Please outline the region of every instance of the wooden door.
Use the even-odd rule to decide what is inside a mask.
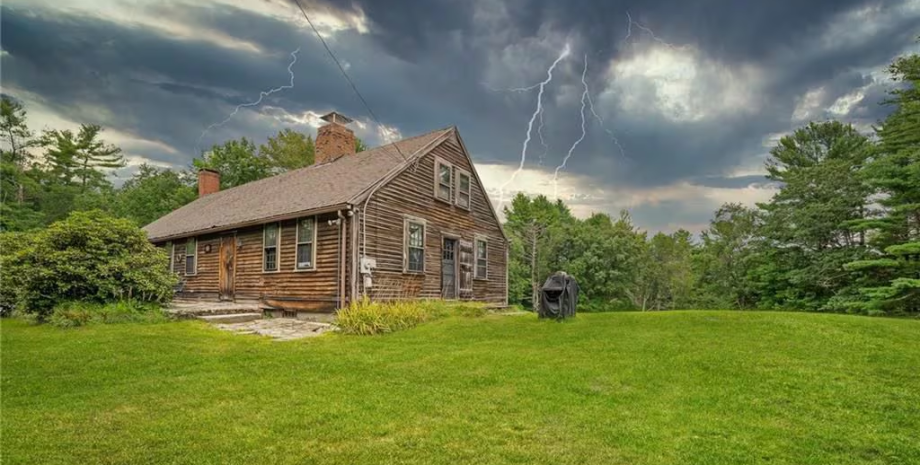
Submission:
[[[457,299],[457,241],[454,239],[444,238],[442,252],[442,298],[449,299]]]
[[[235,235],[221,236],[219,255],[220,256],[219,273],[219,294],[221,300],[234,300],[235,276],[235,262],[236,240]]]

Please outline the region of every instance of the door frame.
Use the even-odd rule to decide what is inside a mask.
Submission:
[[[460,245],[460,236],[452,234],[441,234],[440,251],[441,262],[439,267],[439,271],[441,287],[441,299],[454,300],[459,299],[460,291],[459,263]],[[450,298],[444,297],[444,283],[443,254],[446,240],[452,240],[454,244],[453,274],[454,286],[454,296]]]
[[[219,236],[218,258],[218,299],[222,301],[235,301],[235,288],[237,265],[237,240],[236,231],[224,234]],[[225,273],[224,252],[225,239],[229,239],[231,244],[233,264],[232,265],[232,275],[229,282],[230,284],[228,293],[224,293],[223,285]]]

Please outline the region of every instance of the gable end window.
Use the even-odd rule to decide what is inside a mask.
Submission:
[[[475,279],[487,279],[488,275],[488,245],[486,239],[477,237],[476,240],[475,254],[476,258],[475,269]]]
[[[450,203],[452,202],[453,179],[452,172],[452,165],[443,160],[436,158],[435,163],[435,197],[440,200]]]
[[[197,238],[189,238],[186,243],[185,264],[185,275],[195,275],[197,272]]]
[[[316,224],[315,217],[300,218],[297,223],[295,269],[298,270],[310,270],[315,268],[314,257],[315,257],[316,229]]]
[[[456,204],[460,207],[466,209],[471,209],[471,177],[470,173],[459,169],[457,169],[457,189]]]
[[[278,252],[280,239],[280,223],[270,223],[263,226],[263,272],[274,272],[279,270]]]
[[[406,272],[421,273],[425,271],[425,266],[424,262],[425,256],[425,223],[423,220],[409,219],[405,219],[405,250],[404,254],[405,264],[404,268]]]

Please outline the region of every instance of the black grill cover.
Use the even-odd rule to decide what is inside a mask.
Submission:
[[[575,315],[578,298],[579,288],[575,278],[564,272],[558,272],[548,277],[541,289],[541,293],[539,315],[540,318],[548,318],[563,319]]]

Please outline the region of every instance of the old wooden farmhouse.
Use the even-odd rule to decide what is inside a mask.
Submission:
[[[257,300],[267,309],[295,312],[330,312],[362,296],[377,300],[431,298],[477,300],[500,306],[507,302],[507,239],[456,127],[450,127],[357,153],[353,131],[346,127],[350,120],[334,112],[323,117],[328,123],[317,130],[315,165],[221,191],[218,172],[202,170],[198,177],[199,199],[144,227],[151,241],[171,251],[171,267],[182,279],[178,297],[220,300]]]

